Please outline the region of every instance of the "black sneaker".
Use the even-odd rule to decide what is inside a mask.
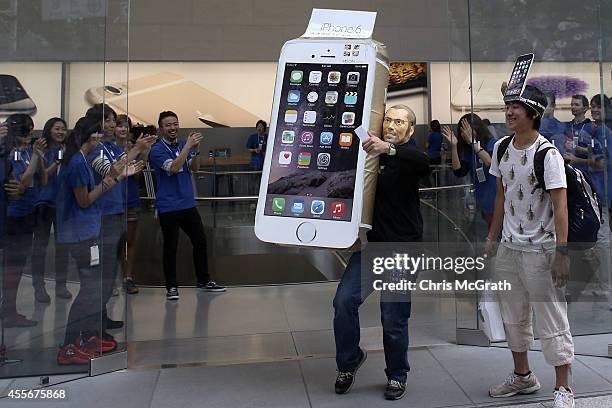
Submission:
[[[128,294],[137,294],[139,291],[138,287],[136,285],[133,280],[134,279],[129,278],[125,280],[124,285],[125,289]]]
[[[197,285],[197,289],[201,291],[212,292],[225,292],[226,288],[222,286],[218,285],[214,281],[210,281],[206,284],[202,283],[198,283]]]
[[[179,293],[177,289],[178,288],[172,287],[171,288],[167,290],[167,296],[166,294],[167,300],[178,300],[179,298]]]
[[[361,349],[361,355],[362,355],[357,366],[354,370],[347,372],[342,372],[338,371],[335,383],[335,393],[340,394],[345,394],[349,392],[352,387],[354,383],[357,370],[358,370],[367,358],[367,350]]]
[[[50,297],[46,290],[44,286],[37,286],[35,287],[34,288],[34,293],[35,299],[37,302],[44,303],[49,303],[50,301]]]
[[[389,380],[384,394],[385,399],[390,400],[397,400],[401,399],[404,395],[406,390],[406,383],[402,383],[396,380]]]
[[[106,320],[106,324],[105,325],[107,330],[114,330],[118,329],[123,328],[124,324],[124,322],[119,320],[116,321],[109,318],[109,319]]]

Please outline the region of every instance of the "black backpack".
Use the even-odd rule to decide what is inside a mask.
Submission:
[[[598,232],[602,221],[602,206],[594,189],[592,181],[588,175],[566,163],[564,165],[567,183],[568,231],[568,242],[572,249],[584,250],[591,248],[596,244]],[[534,189],[541,188],[546,191],[544,176],[544,167],[545,157],[548,151],[555,148],[550,142],[545,142],[538,145],[534,158],[534,171],[537,183]],[[502,139],[497,151],[498,164],[500,163],[514,135]],[[544,148],[540,149],[543,144]]]

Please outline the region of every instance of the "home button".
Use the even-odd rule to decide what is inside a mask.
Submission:
[[[316,235],[316,229],[312,223],[304,222],[298,226],[296,231],[297,237],[300,242],[307,243],[313,241]]]

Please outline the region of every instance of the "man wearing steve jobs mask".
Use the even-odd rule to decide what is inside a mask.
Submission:
[[[422,240],[423,226],[419,200],[418,181],[429,172],[429,157],[414,145],[408,143],[413,133],[416,119],[414,112],[406,105],[395,105],[388,109],[383,120],[382,138],[369,131],[369,138],[363,142],[363,148],[370,155],[380,155],[380,167],[377,185],[372,229],[368,234],[368,242],[417,242]],[[335,311],[334,328],[336,347],[337,378],[335,384],[335,393],[342,394],[349,392],[355,380],[356,373],[367,357],[366,350],[359,347],[360,333],[358,308],[373,289],[370,285],[362,297],[361,266],[361,251],[352,254],[337,290],[333,303]],[[409,367],[407,356],[408,346],[408,322],[412,303],[381,301],[381,311],[384,349],[386,365],[387,385],[384,395],[387,400],[399,400],[405,394],[407,374]]]

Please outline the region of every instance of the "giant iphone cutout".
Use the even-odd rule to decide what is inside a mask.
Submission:
[[[313,247],[347,248],[356,243],[360,226],[368,229],[372,214],[378,162],[376,158],[367,157],[361,146],[362,137],[367,137],[367,129],[380,130],[384,111],[385,93],[388,81],[388,63],[384,45],[370,39],[326,38],[301,38],[287,42],[283,47],[278,66],[270,128],[256,215],[255,232],[259,239],[272,243]]]

